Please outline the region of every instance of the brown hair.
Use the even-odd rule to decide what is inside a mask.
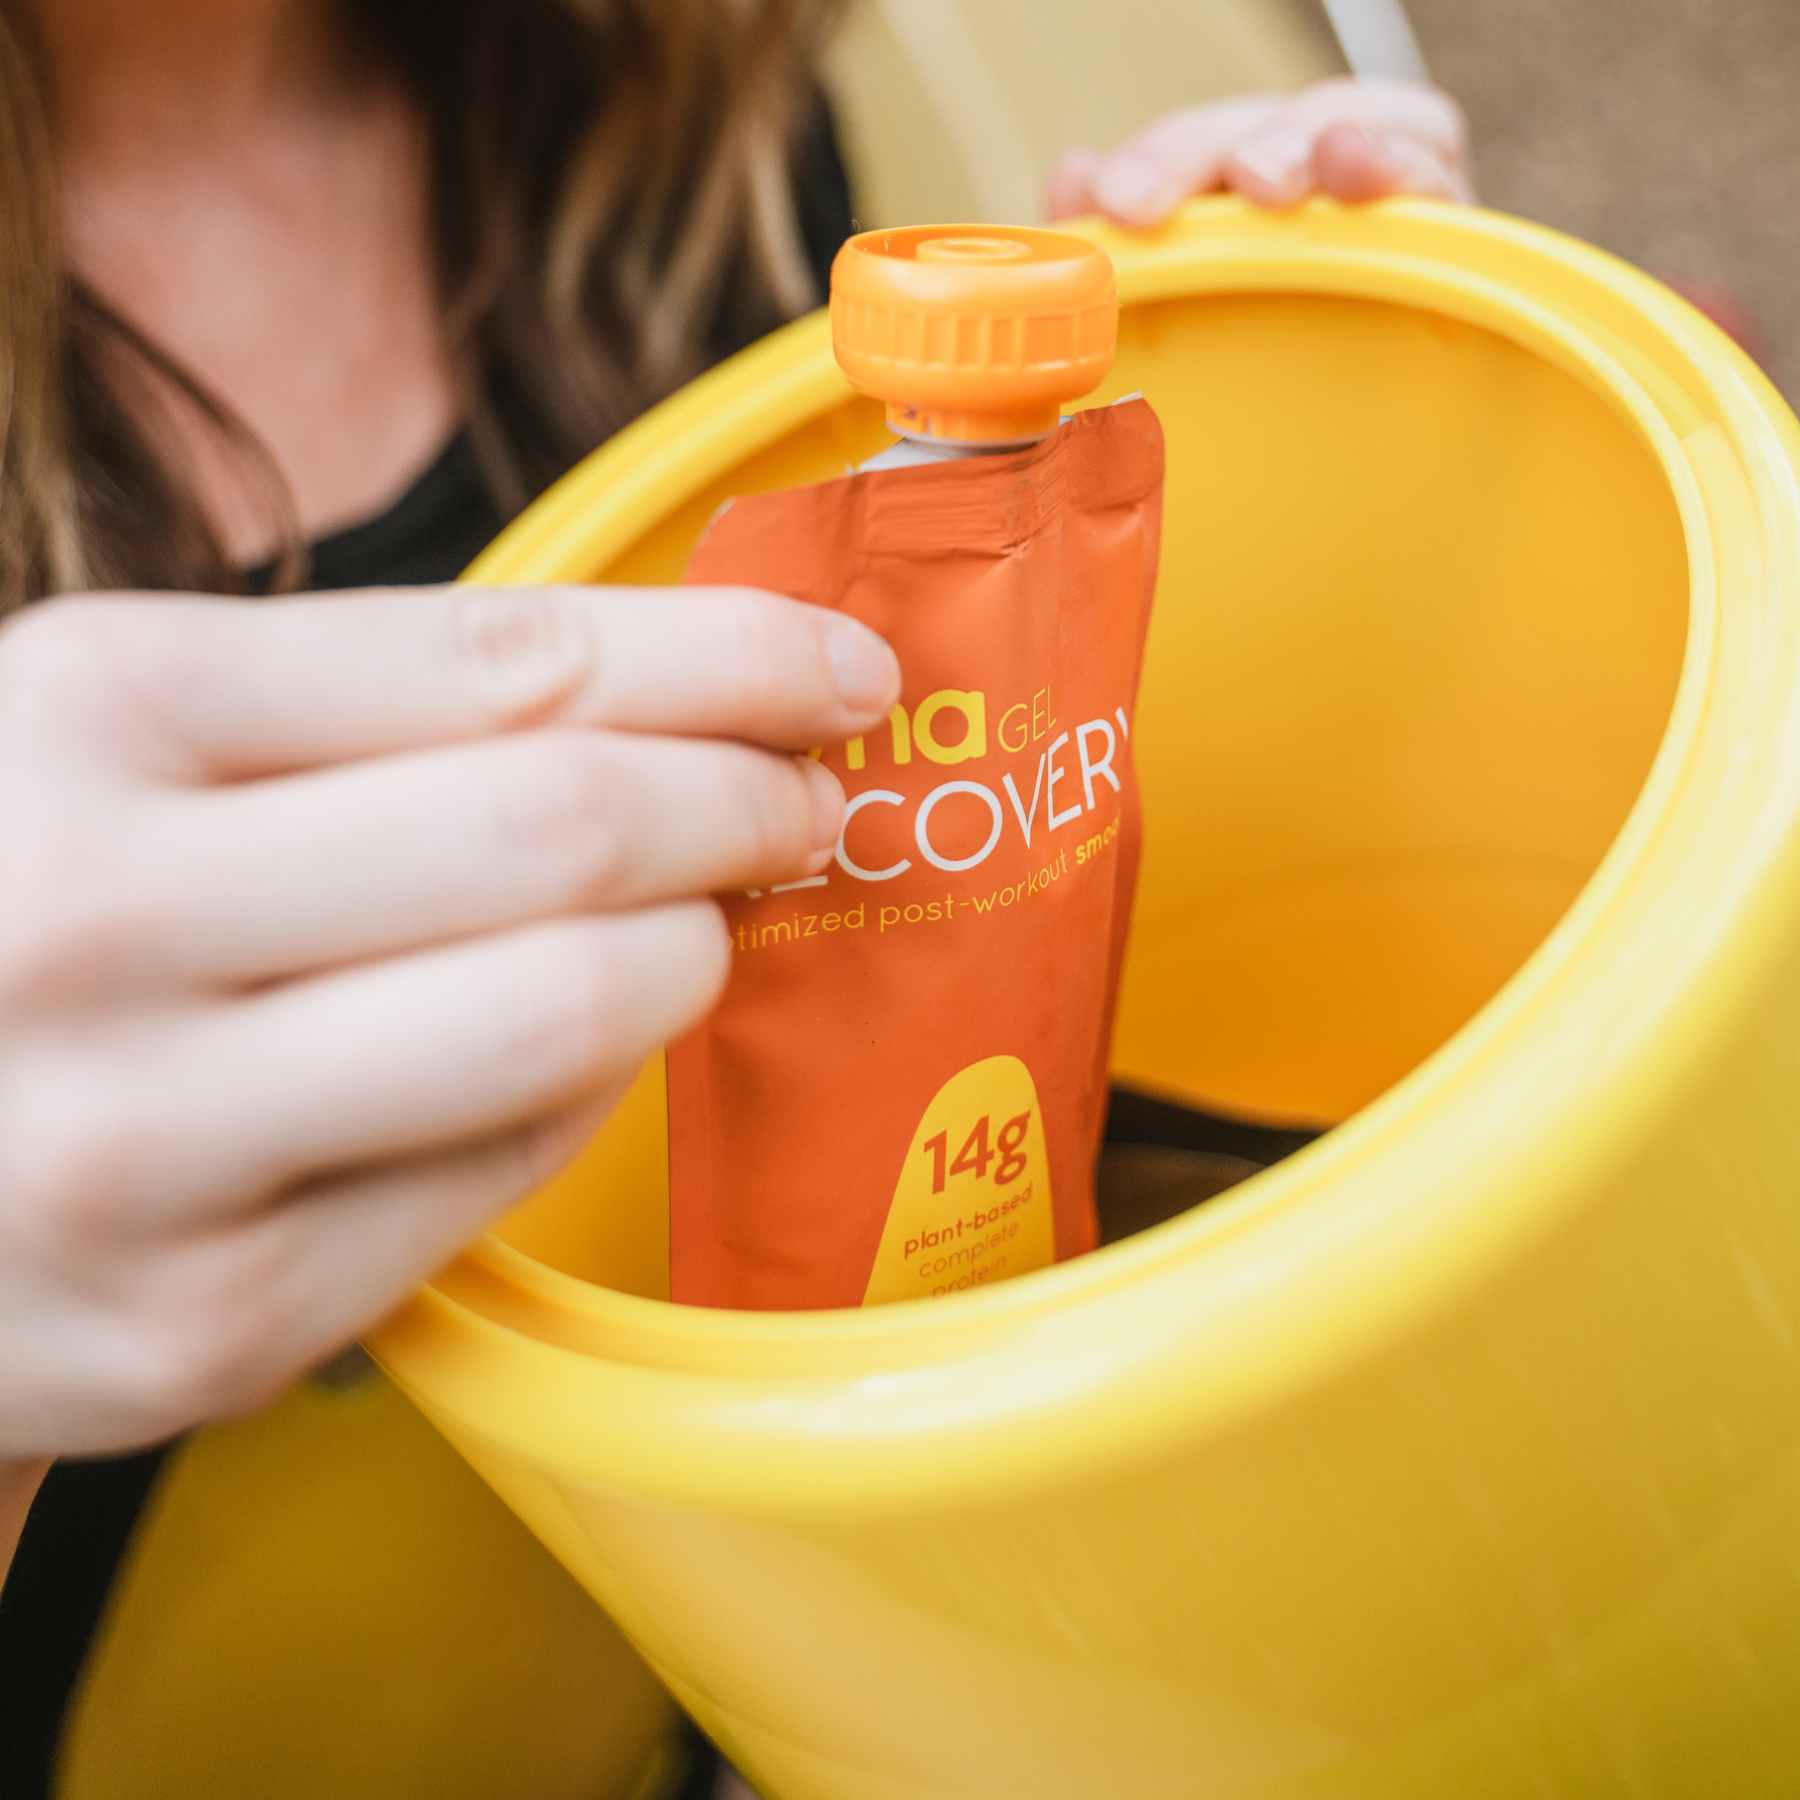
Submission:
[[[515,508],[594,444],[701,367],[715,343],[744,339],[817,300],[792,202],[792,148],[810,96],[811,53],[839,0],[352,0],[356,26],[416,90],[432,140],[434,231],[443,317],[471,441],[497,499]],[[291,510],[273,460],[228,408],[64,270],[58,247],[52,137],[41,57],[17,5],[0,0],[0,615],[35,596],[96,586],[230,588],[235,577],[158,419],[171,406],[194,408],[232,452],[235,466],[289,549],[282,577],[299,573]]]

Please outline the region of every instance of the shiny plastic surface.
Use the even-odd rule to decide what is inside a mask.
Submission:
[[[1119,306],[1113,269],[1103,250],[1082,238],[1038,229],[973,226],[924,226],[859,234],[844,245],[833,262],[829,313],[837,362],[854,388],[886,403],[888,422],[897,433],[968,445],[1023,443],[1054,430],[1061,405],[1089,394],[1104,379],[1114,354]]]
[[[413,1795],[438,1800],[670,1800],[678,1784],[679,1722],[674,1705],[601,1614],[387,1382],[368,1368],[350,1385],[304,1383],[258,1416],[207,1429],[175,1450],[137,1533],[71,1713],[56,1800],[402,1800]]]
[[[1148,844],[1115,1062],[1159,1091],[1288,1118],[1347,1121],[1301,1155],[1193,1212],[1085,1259],[965,1298],[804,1318],[697,1313],[656,1301],[664,1244],[660,1093],[654,1071],[577,1167],[419,1296],[377,1342],[401,1384],[584,1581],[775,1800],[1090,1800],[1097,1794],[1316,1796],[1777,1793],[1800,1767],[1800,1122],[1800,427],[1746,359],[1680,300],[1601,253],[1516,221],[1420,203],[1266,218],[1218,201],[1154,240],[1107,236],[1125,304],[1111,393],[1144,389],[1169,431],[1166,564],[1137,726]],[[817,319],[720,370],[597,455],[492,550],[477,573],[512,580],[669,578],[720,498],[841,470],[880,443],[879,414],[845,395]]]

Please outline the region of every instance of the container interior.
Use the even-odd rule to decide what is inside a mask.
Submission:
[[[1422,1062],[1496,993],[1552,928],[1606,852],[1646,777],[1675,695],[1686,631],[1689,568],[1670,486],[1640,433],[1601,395],[1514,341],[1438,314],[1384,303],[1293,294],[1208,295],[1127,308],[1108,398],[1141,390],[1158,409],[1169,443],[1160,589],[1133,741],[1145,799],[1145,853],[1113,1055],[1116,1079],[1140,1093],[1271,1127],[1325,1127],[1345,1119]],[[499,1228],[512,1245],[579,1278],[654,1297],[666,1293],[667,1193],[662,1071],[654,1066],[584,1156]],[[734,493],[832,476],[884,441],[874,409],[851,399],[697,492],[595,579],[672,581],[717,503]],[[1128,1222],[1138,1225],[1247,1171],[1227,1162]]]

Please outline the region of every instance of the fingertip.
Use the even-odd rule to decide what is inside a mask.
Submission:
[[[1095,209],[1091,182],[1101,160],[1097,152],[1080,147],[1065,154],[1051,169],[1045,184],[1045,215],[1052,220],[1071,218]]]
[[[835,852],[842,829],[847,803],[846,795],[840,779],[821,762],[809,757],[800,757],[797,761],[806,786],[812,815],[810,853],[806,874],[817,874]]]
[[[1321,133],[1313,149],[1313,174],[1317,190],[1342,203],[1357,204],[1384,197],[1396,189],[1395,173],[1385,161],[1372,135],[1359,124],[1344,121],[1329,127]]]
[[[898,658],[890,645],[871,628],[843,614],[824,613],[821,622],[826,658],[839,704],[852,725],[872,723],[884,717],[900,696],[901,672]]]
[[[1225,174],[1229,187],[1259,205],[1279,209],[1296,206],[1313,190],[1313,141],[1311,133],[1291,125],[1265,132],[1237,148],[1226,161]]]
[[[728,984],[735,945],[731,926],[723,905],[713,897],[694,897],[635,915],[646,947],[640,962],[645,969],[662,968],[669,976],[652,999],[652,1034],[643,1040],[644,1051],[680,1035],[708,1013],[719,1000]]]
[[[710,949],[709,958],[701,967],[701,999],[693,1014],[696,1019],[712,1008],[723,994],[729,982],[735,946],[731,924],[723,906],[715,899],[708,898],[692,903],[699,911],[699,921]]]
[[[1093,181],[1093,193],[1101,209],[1116,222],[1137,229],[1147,229],[1162,224],[1172,215],[1184,196],[1180,187],[1160,164],[1140,153],[1127,150],[1102,164]]]

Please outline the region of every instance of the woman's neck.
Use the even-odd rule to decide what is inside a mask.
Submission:
[[[458,400],[441,321],[430,217],[430,122],[397,69],[360,49],[349,0],[37,0],[49,59],[64,263],[86,286],[248,426],[286,480],[303,534],[314,537],[377,512],[429,463],[454,425]],[[159,448],[176,457],[234,563],[257,564],[279,548],[238,451],[164,390],[146,424]]]
[[[38,0],[35,25],[48,57],[58,137],[65,156],[85,160],[146,154],[214,153],[273,114],[314,109],[355,84],[344,8],[334,0],[78,0]]]

